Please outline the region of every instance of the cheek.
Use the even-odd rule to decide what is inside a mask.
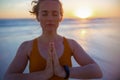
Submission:
[[[38,21],[39,23],[40,21],[40,20],[39,16],[36,16],[36,17]]]
[[[41,15],[39,14],[37,17],[37,18],[40,23],[43,19]]]
[[[55,22],[57,26],[60,22],[58,18]]]
[[[60,15],[59,18],[59,22],[61,22],[63,17]]]

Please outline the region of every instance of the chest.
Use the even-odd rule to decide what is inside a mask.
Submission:
[[[38,45],[38,49],[39,53],[43,58],[47,59],[48,55],[49,55],[50,45],[49,44],[39,43]],[[60,42],[58,43],[56,43],[54,44],[56,53],[57,54],[59,58],[63,55],[64,51],[64,44]]]
[[[29,60],[29,68],[30,72],[34,72],[44,70],[46,65],[46,60],[48,57],[48,53],[49,45],[41,43],[42,44],[38,44],[37,40],[36,39],[33,43],[32,49],[30,53]],[[72,54],[71,49],[70,50],[68,43],[67,45],[67,41],[66,43],[65,40],[61,43],[55,43],[55,47],[57,55],[58,55],[60,64],[63,65],[67,65],[71,67],[72,65],[71,58]]]

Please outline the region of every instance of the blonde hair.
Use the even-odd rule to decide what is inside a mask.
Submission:
[[[33,8],[32,6],[32,11],[28,11],[31,13],[35,15],[37,16],[35,17],[38,17],[39,7],[39,6],[41,3],[42,2],[47,0],[41,0],[35,1],[35,0],[30,3],[33,4],[34,2]],[[48,0],[51,1],[57,1],[59,3],[60,7],[60,15],[63,16],[63,10],[62,3],[58,0]]]

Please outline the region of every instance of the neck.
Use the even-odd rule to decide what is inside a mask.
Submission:
[[[55,41],[58,37],[59,39],[59,35],[55,33],[51,33],[47,34],[43,33],[41,36],[41,38],[42,38],[44,42],[48,42]]]

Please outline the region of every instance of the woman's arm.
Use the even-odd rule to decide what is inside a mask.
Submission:
[[[78,64],[82,66],[80,67],[76,67],[70,68],[70,77],[73,78],[86,79],[97,78],[101,78],[102,77],[102,73],[99,66],[97,64],[91,57],[87,54],[86,53],[82,48],[77,42],[73,40],[69,40],[70,45],[73,52],[73,55]]]
[[[16,73],[18,72],[14,73],[16,72],[12,73],[13,72],[6,73],[5,77],[4,75],[4,80],[47,80],[51,77],[47,77],[49,76],[45,71],[41,71],[39,72],[27,73],[23,74],[25,73]]]
[[[80,67],[76,67],[70,68],[70,78],[74,78],[83,79],[89,79],[102,78],[102,74],[100,70],[98,65],[95,63],[91,64],[89,64],[85,66]]]
[[[28,62],[28,54],[30,51],[30,47],[31,45],[30,44],[32,43],[28,42],[24,42],[19,48],[15,57],[9,67],[4,77],[4,80],[41,80],[39,79],[44,80],[45,80],[51,77],[52,74],[51,74],[50,70],[47,70],[50,68],[47,68],[51,65],[48,65],[48,67],[46,67],[46,70],[37,72],[29,73],[23,73],[24,70]]]

